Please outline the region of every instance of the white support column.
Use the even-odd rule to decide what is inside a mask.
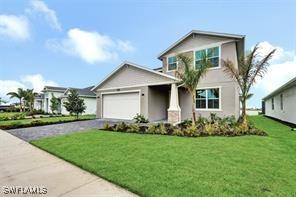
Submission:
[[[178,88],[176,84],[177,83],[172,83],[171,86],[170,103],[168,111],[168,122],[175,124],[181,122],[181,109],[179,105]]]

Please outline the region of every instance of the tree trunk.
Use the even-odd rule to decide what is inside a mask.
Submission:
[[[196,121],[195,106],[195,97],[193,93],[191,93],[192,99],[192,125],[195,125]]]
[[[78,112],[76,115],[76,120],[78,120],[79,116]]]
[[[248,127],[246,112],[246,99],[242,99],[241,101],[242,105],[242,113],[239,121],[243,128],[247,129]]]
[[[20,103],[19,101],[20,107],[20,112],[22,112],[22,99],[21,98],[19,99]]]

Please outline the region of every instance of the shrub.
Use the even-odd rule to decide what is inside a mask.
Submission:
[[[178,125],[179,128],[184,129],[188,127],[192,124],[192,120],[190,119],[186,119],[184,120],[180,123]]]
[[[135,133],[139,133],[140,132],[140,128],[139,124],[129,124],[127,130],[127,132]]]
[[[184,135],[187,136],[192,137],[193,136],[197,136],[197,127],[193,125],[191,125],[184,130]]]
[[[200,116],[199,117],[196,122],[197,127],[204,127],[207,123],[208,125],[208,121],[209,122],[207,118]]]
[[[106,122],[103,126],[103,128],[101,129],[106,130],[111,130],[112,132],[113,128],[110,124]]]
[[[234,126],[238,124],[237,123],[235,116],[227,116],[229,117],[225,117],[220,121],[224,124],[226,124],[230,126]]]
[[[139,133],[146,133],[148,129],[148,126],[144,125],[140,125],[139,128]]]
[[[115,126],[115,131],[119,131],[123,132],[127,131],[128,127],[126,123],[125,122],[121,122]]]
[[[174,131],[176,127],[175,128],[172,124],[166,123],[164,123],[164,126],[166,130],[166,134],[171,135]]]
[[[173,135],[180,136],[184,136],[184,131],[180,128],[175,128],[172,134]]]
[[[211,114],[209,119],[201,117],[199,117],[195,126],[192,125],[190,120],[186,120],[182,122],[176,126],[171,125],[173,124],[166,123],[152,124],[146,125],[137,123],[133,124],[127,124],[123,122],[116,124],[112,126],[106,123],[103,128],[105,130],[111,130],[123,132],[140,133],[156,134],[167,135],[186,136],[190,137],[205,136],[230,136],[253,135],[259,135],[263,136],[267,135],[265,132],[257,129],[251,124],[246,128],[239,125],[236,121],[235,117],[231,116],[222,118],[217,117],[216,114]]]
[[[210,116],[209,120],[211,124],[217,123],[221,121],[221,118],[216,115],[218,114],[214,113],[211,113]]]
[[[156,129],[157,134],[162,134],[163,135],[168,134],[167,131],[167,130],[164,124],[163,123],[159,123],[161,124],[158,124],[157,131]]]
[[[156,134],[157,133],[157,129],[158,129],[156,124],[150,124],[148,127],[147,131],[146,132],[146,133],[151,134]]]
[[[150,121],[146,118],[145,117],[145,116],[141,114],[136,114],[136,116],[132,119],[136,122],[134,123],[147,123]]]

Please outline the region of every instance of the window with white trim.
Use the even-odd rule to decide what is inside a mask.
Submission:
[[[177,60],[176,56],[171,56],[173,57],[168,57],[168,71],[172,71],[177,69]]]
[[[220,109],[220,89],[218,88],[212,88],[210,89],[200,89],[196,90],[196,109]]]
[[[195,67],[196,69],[200,68],[201,64],[202,64],[202,60],[205,58],[211,62],[212,66],[212,68],[219,67],[219,58],[220,60],[219,53],[220,55],[219,49],[220,51],[219,47],[211,47],[213,48],[209,48],[201,50],[195,51]]]

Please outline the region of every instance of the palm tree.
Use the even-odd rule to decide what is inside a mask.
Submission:
[[[35,97],[39,94],[34,92],[33,93],[33,89],[27,89],[25,92],[25,96],[24,98],[28,107],[29,107],[30,112],[33,112],[34,108],[34,103]]]
[[[195,106],[195,95],[197,86],[200,80],[206,73],[208,69],[211,65],[211,62],[207,59],[205,55],[202,59],[198,69],[196,69],[193,65],[193,59],[190,57],[183,55],[178,55],[178,60],[185,66],[181,67],[181,70],[176,71],[176,74],[181,81],[181,85],[190,93],[192,100],[192,123],[194,126],[196,121]]]
[[[26,95],[26,91],[21,88],[18,88],[16,92],[10,92],[6,94],[10,96],[10,98],[15,98],[19,99],[20,111],[21,113],[23,110],[22,104],[22,100]]]
[[[8,102],[4,100],[0,97],[0,106],[2,103],[5,104]]]
[[[256,82],[258,78],[262,78],[267,71],[268,65],[269,67],[269,62],[277,49],[274,49],[264,56],[260,56],[258,51],[259,47],[257,43],[256,45],[251,51],[246,53],[246,54],[239,58],[238,65],[238,69],[233,62],[229,60],[223,61],[224,67],[224,71],[232,78],[237,82],[240,89],[240,100],[242,107],[242,112],[239,121],[244,128],[248,127],[246,112],[246,102],[253,94],[249,93],[250,89]]]

